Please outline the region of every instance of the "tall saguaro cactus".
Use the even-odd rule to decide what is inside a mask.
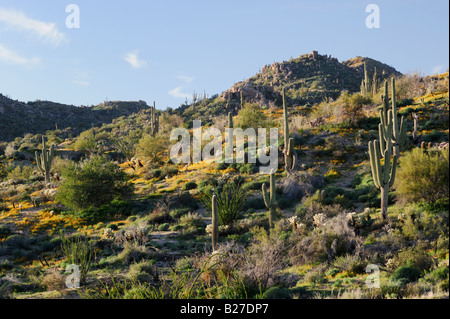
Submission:
[[[392,78],[392,95],[391,99],[392,103],[392,108],[388,110],[388,84],[386,80],[385,85],[385,93],[382,98],[383,102],[383,108],[380,112],[381,124],[380,122],[379,129],[380,140],[381,150],[386,149],[387,135],[387,131],[390,124],[392,124],[392,135],[391,139],[394,149],[394,155],[400,156],[400,148],[406,146],[407,139],[406,138],[407,128],[407,124],[403,116],[401,118],[399,123],[398,116],[398,110],[396,102],[395,93],[395,80],[396,79]]]
[[[39,170],[39,171],[45,175],[45,182],[46,184],[50,183],[50,173],[52,162],[54,155],[54,145],[52,145],[50,149],[47,149],[45,139],[44,135],[42,139],[43,147],[40,155],[38,151],[35,152],[36,163]]]
[[[289,121],[286,103],[286,101],[285,92],[283,88],[283,102],[284,124],[284,152],[285,164],[285,168],[289,175],[294,170],[296,163],[296,157],[294,149],[294,140],[291,138],[289,138]]]
[[[159,118],[157,114],[156,113],[156,104],[154,101],[153,106],[152,108],[151,106],[151,135],[154,137],[159,131]]]
[[[214,251],[218,243],[219,225],[219,221],[217,204],[217,200],[216,195],[213,195],[212,198],[212,248]]]
[[[270,175],[270,195],[268,192],[265,184],[262,185],[262,193],[265,205],[269,210],[269,223],[270,229],[273,225],[276,217],[276,199],[275,178],[275,174],[272,170],[272,172]]]
[[[394,155],[392,159],[393,148],[392,143],[389,142],[386,149],[383,154],[380,148],[380,144],[378,140],[373,141],[369,142],[369,152],[371,167],[372,174],[375,186],[380,189],[381,193],[381,211],[383,219],[387,219],[388,196],[389,188],[393,186],[395,179],[397,163],[397,155]],[[381,158],[384,157],[384,162],[382,165]]]

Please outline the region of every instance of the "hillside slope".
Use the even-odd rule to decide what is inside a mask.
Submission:
[[[123,116],[128,116],[148,107],[144,101],[130,102],[107,102],[97,106],[87,107],[79,107],[72,105],[61,104],[48,101],[38,101],[26,103],[11,99],[1,94],[0,95],[0,141],[8,141],[12,140],[16,137],[20,137],[27,133],[36,134],[42,134],[49,130],[61,129],[62,130],[68,129],[72,135],[76,135],[89,128],[105,123],[109,123],[114,119]]]

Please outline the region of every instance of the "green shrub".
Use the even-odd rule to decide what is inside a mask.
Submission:
[[[182,188],[183,191],[187,191],[192,190],[197,188],[197,183],[196,183],[192,181],[185,183]]]
[[[217,188],[213,191],[205,192],[202,197],[202,200],[206,208],[212,211],[212,196],[215,195],[217,196],[217,205],[220,225],[230,225],[238,219],[239,215],[242,211],[246,203],[247,192],[243,189],[240,185],[233,182],[228,182],[222,188]]]
[[[256,209],[254,210],[265,209],[266,207],[264,201],[261,195],[260,195],[256,197],[251,197],[246,200],[246,205],[245,203],[244,209]]]
[[[154,137],[150,135],[145,135],[140,139],[136,149],[136,155],[147,158],[153,162],[158,162],[162,160],[166,154],[167,149],[168,151],[169,142],[167,137],[160,135]]]
[[[263,299],[292,299],[292,295],[288,288],[276,287],[272,287],[265,291],[263,295]]]
[[[425,272],[425,274],[423,278],[423,281],[435,284],[445,280],[448,279],[449,273],[449,267],[447,266],[443,266],[445,267],[440,267],[433,270],[429,272]]]
[[[248,128],[254,128],[254,129],[266,127],[268,123],[266,118],[260,106],[256,104],[245,103],[243,107],[239,112],[235,123],[235,127],[245,130]]]
[[[125,199],[130,196],[133,190],[132,184],[128,182],[128,178],[126,174],[120,170],[120,166],[108,161],[103,156],[96,156],[79,164],[72,164],[63,171],[63,182],[56,197],[56,200],[68,207],[78,211],[92,207],[97,208],[110,203],[117,198]]]
[[[18,165],[12,171],[8,173],[7,178],[7,179],[20,180],[29,180],[32,175],[34,170],[32,166],[28,166]]]
[[[421,271],[417,268],[409,261],[407,265],[399,267],[393,274],[390,279],[394,282],[400,281],[401,283],[405,283],[417,281],[421,274]]]
[[[343,271],[347,271],[348,273],[361,274],[365,273],[366,265],[367,267],[367,262],[359,257],[354,255],[350,255],[348,254],[346,255],[337,257],[334,261],[333,263],[334,267],[335,267]]]
[[[246,174],[251,175],[257,172],[257,168],[255,164],[244,164],[239,170],[240,173],[242,174]]]
[[[80,270],[80,282],[84,282],[89,271],[91,267],[91,263],[93,255],[93,250],[92,246],[91,241],[87,239],[80,236],[66,237],[62,231],[61,231],[60,235],[62,252],[65,257],[68,264],[74,264],[78,266]]]
[[[160,224],[158,227],[158,231],[167,231],[170,227],[169,223],[163,223],[165,224]]]
[[[399,167],[397,173],[395,186],[397,195],[406,202],[421,202],[432,203],[440,201],[444,199],[448,200],[449,196],[449,150],[437,151],[425,151],[419,148],[416,148],[400,157]]]

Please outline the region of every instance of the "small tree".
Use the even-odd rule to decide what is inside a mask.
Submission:
[[[364,117],[363,107],[373,102],[370,97],[367,97],[360,94],[349,94],[346,90],[340,97],[343,103],[343,110],[344,116],[348,121],[350,125],[356,125],[359,120]]]
[[[145,157],[154,162],[162,160],[165,155],[168,155],[168,148],[169,142],[167,138],[163,136],[159,135],[153,137],[150,135],[145,135],[140,139],[136,149],[136,154],[139,156]]]
[[[266,118],[261,108],[258,104],[245,103],[243,108],[239,111],[236,122],[234,126],[241,128],[245,130],[248,128],[253,128],[255,129],[267,127],[268,123]]]
[[[125,199],[133,190],[132,185],[128,182],[128,178],[126,174],[120,170],[120,167],[113,163],[108,161],[102,156],[96,156],[79,164],[73,164],[63,170],[62,176],[63,182],[57,195],[57,201],[73,209],[78,210],[87,209],[91,207],[96,208],[108,204],[116,198]]]
[[[435,151],[426,151],[419,148],[414,148],[411,152],[405,153],[400,160],[398,172],[397,171],[398,178],[395,186],[397,195],[403,200],[408,202],[412,201],[415,202],[434,203],[444,199],[448,200],[449,196],[449,150]]]

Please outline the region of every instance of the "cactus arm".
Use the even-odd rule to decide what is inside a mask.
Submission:
[[[217,200],[216,195],[213,195],[212,198],[212,228],[213,226],[212,233],[212,246],[213,250],[214,250],[218,242],[219,227],[218,229],[219,223],[218,213],[217,204]]]
[[[37,151],[36,150],[35,155],[36,163],[38,168],[41,173],[45,172],[44,171],[42,165],[41,158]]]
[[[369,144],[369,154],[371,167],[372,175],[374,182],[375,186],[378,188],[380,188],[380,186],[378,178],[376,159],[376,152],[373,141],[370,141]]]
[[[271,204],[270,196],[267,191],[266,185],[264,183],[262,186],[262,192],[265,205],[268,208],[270,208]]]
[[[397,164],[397,160],[398,156],[396,155],[394,155],[393,162],[391,168],[390,176],[389,187],[391,187],[393,186],[395,182],[396,172]]]

